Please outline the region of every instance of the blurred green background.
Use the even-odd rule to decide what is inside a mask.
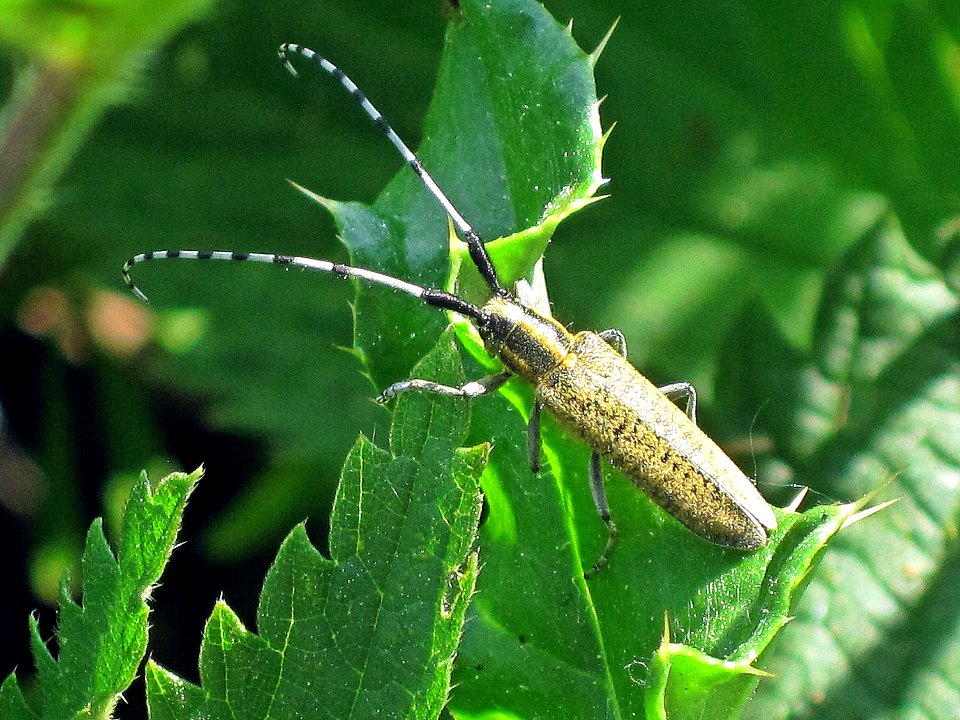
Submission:
[[[205,464],[208,471],[187,512],[185,541],[156,596],[151,652],[167,666],[191,679],[203,621],[221,591],[244,618],[252,618],[263,571],[288,528],[306,516],[319,544],[342,459],[358,432],[383,433],[386,417],[356,359],[342,348],[351,342],[350,286],[328,279],[269,267],[164,263],[138,267],[136,278],[153,302],[145,307],[119,281],[122,262],[137,252],[170,247],[272,251],[345,260],[330,218],[288,186],[287,177],[329,198],[371,200],[402,164],[390,147],[328,77],[292,81],[277,63],[274,48],[284,40],[311,45],[344,67],[413,147],[418,144],[449,12],[440,0],[419,3],[307,2],[180,4],[157,11],[151,3],[0,2],[0,83],[7,90],[6,128],[31,104],[16,80],[47,63],[70,63],[70,48],[96,39],[89,77],[109,75],[115,52],[121,89],[106,90],[78,116],[53,162],[19,217],[4,206],[6,260],[0,272],[0,535],[13,612],[0,617],[0,672],[29,668],[26,615],[36,607],[48,629],[59,576],[77,562],[86,526],[98,514],[115,519],[126,488],[142,468],[158,473]],[[794,353],[807,353],[826,270],[887,212],[894,213],[914,249],[957,281],[960,168],[960,5],[953,3],[626,2],[557,0],[546,5],[590,51],[618,16],[622,19],[596,70],[605,127],[618,123],[604,151],[610,197],[565,222],[548,251],[545,268],[556,315],[578,329],[619,327],[629,339],[631,359],[658,383],[690,379],[700,390],[702,423],[729,441],[746,440],[752,417],[731,417],[715,404],[714,371],[729,329],[748,303],[764,307]],[[16,167],[27,145],[6,144],[0,164]]]

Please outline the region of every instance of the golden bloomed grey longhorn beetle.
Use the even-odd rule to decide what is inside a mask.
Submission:
[[[592,448],[589,475],[594,502],[609,531],[609,542],[591,572],[603,568],[614,548],[617,532],[606,501],[600,459],[610,462],[677,520],[705,540],[748,552],[766,545],[768,532],[778,526],[773,512],[751,481],[696,424],[696,394],[692,385],[681,382],[657,388],[626,360],[626,342],[620,331],[570,333],[562,324],[522,302],[503,286],[480,237],[441,190],[419,160],[354,83],[340,69],[310,49],[294,44],[283,44],[277,53],[288,70],[296,75],[288,56],[300,55],[335,77],[360,105],[444,209],[467,246],[470,256],[493,295],[480,307],[448,292],[420,286],[366,269],[321,260],[268,253],[208,252],[189,250],[163,250],[138,254],[123,265],[123,281],[139,298],[147,299],[129,277],[132,265],[161,257],[265,262],[327,272],[393,288],[423,300],[426,304],[461,314],[473,321],[489,353],[503,363],[504,372],[453,388],[420,378],[398,382],[386,388],[377,400],[384,403],[399,393],[415,390],[471,399],[496,390],[511,376],[519,376],[534,386],[536,397],[528,427],[529,455],[534,473],[539,469],[541,412],[544,407]],[[672,401],[685,400],[685,412]]]

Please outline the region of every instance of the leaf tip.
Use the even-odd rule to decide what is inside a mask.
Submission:
[[[808,494],[809,488],[803,487],[796,495],[788,504],[788,505],[783,508],[784,512],[791,513],[797,512],[802,502]]]
[[[604,148],[609,138],[617,125],[617,123],[615,120],[610,126],[603,134],[600,139],[600,146],[601,150]],[[608,179],[604,179],[604,184],[610,180]],[[598,103],[603,101],[602,98]]]
[[[741,673],[746,675],[750,675],[762,678],[771,678],[776,677],[774,674],[751,665],[744,665],[737,668]]]
[[[287,179],[287,182],[294,188],[310,199],[325,207],[329,211],[333,213],[339,204],[338,202],[320,195],[302,186],[293,180]]]
[[[899,470],[858,500],[845,506],[848,510],[848,514],[843,518],[838,531],[846,528],[891,506],[900,501],[899,496],[867,508],[882,491],[895,482],[901,473]]]
[[[840,527],[840,531],[862,520],[875,514],[900,501],[901,498],[898,497],[858,511],[853,513],[844,519]]]
[[[594,67],[602,54],[606,46],[613,34],[621,18],[618,16],[614,21],[607,32],[594,49],[588,56],[591,67]]]

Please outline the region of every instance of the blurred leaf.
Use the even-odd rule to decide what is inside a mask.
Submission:
[[[87,134],[107,108],[127,95],[146,54],[207,8],[211,0],[191,0],[130,2],[123,0],[92,1],[0,0],[0,41],[29,56],[31,66],[20,69],[3,113],[0,131],[0,267],[29,221],[46,207],[53,186]]]
[[[478,479],[489,450],[485,447],[458,449],[470,420],[465,401],[412,394],[401,397],[391,432],[389,453],[361,436],[345,464],[331,523],[331,560],[324,559],[310,543],[302,526],[297,526],[284,543],[266,579],[259,604],[257,635],[247,630],[225,602],[219,602],[206,626],[200,660],[201,688],[154,664],[148,665],[147,676],[151,717],[171,718],[206,717],[437,717],[447,700],[450,672],[478,569],[474,545],[480,510]],[[463,376],[449,336],[416,369],[423,374],[457,384]]]
[[[560,309],[572,308],[581,327],[618,325],[632,339],[632,359],[664,382],[680,378],[694,382],[709,401],[717,351],[744,304],[759,297],[793,347],[811,348],[811,329],[825,270],[892,206],[915,247],[930,260],[942,251],[935,230],[957,213],[952,152],[920,152],[921,145],[935,146],[958,127],[958,81],[950,59],[960,32],[959,14],[942,3],[856,2],[832,6],[739,2],[704,7],[696,2],[654,2],[622,9],[621,27],[598,68],[598,84],[608,96],[603,117],[619,122],[608,147],[604,170],[613,180],[603,223],[578,222],[568,237],[590,236],[590,242],[558,243],[551,258],[565,273],[551,293]],[[562,3],[581,28],[617,10],[597,4]],[[941,123],[935,135],[926,132],[929,117]],[[643,37],[643,42],[622,42],[621,37]]]
[[[797,618],[770,659],[770,670],[784,680],[764,688],[750,707],[749,717],[766,718],[815,712],[817,718],[890,716],[907,717],[914,712],[948,718],[960,695],[955,617],[958,600],[955,583],[957,521],[960,516],[960,456],[955,438],[960,437],[960,370],[957,316],[960,300],[944,283],[939,270],[915,254],[893,216],[887,216],[855,246],[830,276],[817,325],[816,353],[809,361],[781,367],[794,381],[760,367],[769,338],[757,334],[757,322],[744,318],[753,342],[736,350],[745,372],[757,371],[755,390],[739,402],[750,408],[762,399],[771,403],[759,419],[761,429],[768,425],[789,481],[842,496],[864,493],[881,478],[897,478],[883,494],[900,501],[869,521],[841,535],[796,611]],[[768,424],[765,415],[780,416]]]
[[[37,617],[30,618],[32,648],[38,671],[40,711],[38,716],[27,708],[13,674],[7,677],[0,691],[0,707],[4,718],[38,718],[109,717],[124,691],[133,680],[146,651],[149,607],[146,602],[171,554],[187,499],[203,471],[198,470],[191,474],[175,473],[165,478],[152,488],[144,473],[134,486],[126,506],[116,557],[109,548],[98,519],[89,531],[82,561],[83,605],[78,605],[69,595],[65,581],[62,586],[56,636],[59,652],[55,658],[40,635]]]

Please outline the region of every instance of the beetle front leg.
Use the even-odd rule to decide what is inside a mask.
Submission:
[[[377,402],[386,403],[393,397],[401,393],[411,391],[424,392],[454,397],[471,398],[480,396],[496,390],[502,386],[512,375],[508,372],[504,372],[468,382],[458,387],[449,386],[423,379],[411,379],[395,383],[384,390],[377,398]]]

